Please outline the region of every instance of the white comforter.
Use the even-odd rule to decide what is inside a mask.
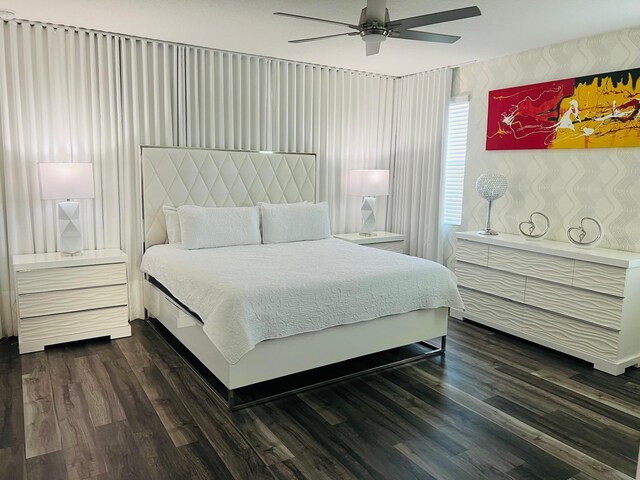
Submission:
[[[204,321],[204,331],[230,364],[234,364],[263,340],[283,337],[420,309],[451,307],[461,309],[463,305],[457,289],[455,276],[442,265],[422,259],[357,245],[337,239],[263,245],[237,246],[186,251],[175,245],[159,245],[151,247],[145,254],[141,266],[142,271],[154,277]]]

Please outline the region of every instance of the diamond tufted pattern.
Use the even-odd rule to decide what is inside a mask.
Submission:
[[[258,202],[285,203],[304,201],[316,202],[316,158],[314,154],[290,154],[247,152],[243,151],[154,147],[142,147],[143,208],[145,243],[146,247],[166,242],[167,237],[164,216],[162,210],[163,205],[178,206],[189,204],[204,206],[252,206]]]

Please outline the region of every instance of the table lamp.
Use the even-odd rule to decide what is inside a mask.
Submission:
[[[486,225],[485,229],[478,232],[481,235],[487,235],[494,236],[499,234],[491,228],[491,214],[493,201],[494,201],[502,197],[505,193],[508,187],[508,181],[503,175],[490,173],[486,173],[479,176],[476,183],[476,189],[482,198],[488,201],[488,205]]]
[[[359,234],[365,236],[375,236],[375,213],[374,213],[376,198],[374,197],[388,195],[389,189],[389,170],[371,169],[366,170],[351,170],[349,174],[348,191],[350,195],[355,196],[363,197],[362,209],[361,207],[363,224]]]
[[[57,207],[58,241],[58,251],[64,254],[76,254],[81,252],[83,244],[82,237],[82,228],[80,214],[80,203],[71,199],[94,198],[94,186],[93,167],[91,163],[38,163],[41,198],[45,200],[67,200],[58,202]]]

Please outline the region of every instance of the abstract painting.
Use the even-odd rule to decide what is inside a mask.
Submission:
[[[624,147],[640,147],[640,68],[496,90],[489,92],[486,150],[593,148]]]

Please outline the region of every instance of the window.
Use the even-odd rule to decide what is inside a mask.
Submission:
[[[443,212],[443,223],[460,226],[462,217],[462,204],[467,141],[467,136],[469,109],[469,97],[457,97],[450,100],[447,124],[447,135],[445,151],[444,205]]]

